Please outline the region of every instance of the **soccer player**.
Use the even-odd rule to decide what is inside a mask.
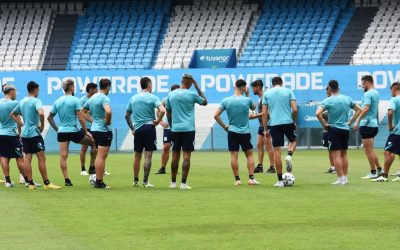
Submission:
[[[5,179],[5,187],[13,187],[14,185],[10,178],[10,166],[9,168],[10,159],[15,158],[16,160],[17,166],[20,172],[24,177],[24,181],[29,187],[29,189],[35,189],[35,185],[32,179],[32,173],[25,170],[25,166],[24,161],[22,150],[22,145],[20,141],[21,127],[22,123],[20,120],[18,127],[16,122],[9,116],[13,110],[18,104],[16,100],[17,93],[15,85],[9,84],[4,84],[2,87],[2,91],[4,94],[4,98],[0,99],[0,161]]]
[[[190,168],[190,164],[191,154],[194,150],[195,136],[195,113],[194,108],[196,103],[205,106],[207,105],[207,100],[197,83],[190,74],[185,74],[182,79],[181,88],[169,93],[166,102],[166,106],[168,121],[171,127],[173,141],[171,167],[171,181],[170,188],[175,189],[176,187],[176,177],[182,150],[183,151],[182,176],[180,189],[185,190],[192,188],[186,183]],[[189,90],[193,84],[198,93],[196,93]]]
[[[259,96],[258,107],[258,114],[251,113],[249,116],[250,119],[258,119],[260,124],[258,131],[257,143],[258,157],[258,166],[254,169],[254,173],[263,173],[264,148],[265,145],[267,151],[270,163],[270,166],[266,173],[275,173],[274,160],[274,155],[272,145],[272,141],[271,137],[264,139],[264,127],[262,124],[262,98],[264,94],[263,88],[263,84],[262,80],[257,80],[251,83],[253,94]]]
[[[80,153],[81,171],[81,175],[86,176],[89,174],[95,174],[95,169],[94,165],[97,152],[96,148],[93,146],[91,146],[90,155],[90,161],[89,170],[90,171],[86,172],[86,153],[88,149],[89,145],[82,145]],[[80,98],[80,101],[81,109],[87,101],[95,94],[98,92],[97,85],[98,84],[92,83],[88,83],[86,87],[86,92],[87,94]],[[88,112],[85,117],[87,131],[90,133],[91,124],[92,118]]]
[[[328,150],[330,164],[331,164],[329,168],[325,173],[334,174],[336,174],[336,170],[335,169],[333,160],[331,152]],[[324,127],[323,130],[322,143],[323,147],[328,148],[329,145],[328,140],[328,132]],[[323,120],[324,119],[328,124],[328,114],[326,111],[322,113]],[[329,89],[329,85],[328,87],[327,85],[326,90],[327,97],[330,97],[331,95]]]
[[[282,176],[282,170],[281,149],[284,145],[284,135],[289,141],[288,150],[288,154],[285,159],[287,172],[292,172],[292,157],[297,145],[296,138],[297,105],[293,91],[282,86],[284,85],[281,77],[274,77],[272,80],[272,88],[264,93],[262,104],[263,104],[263,118],[264,134],[266,139],[272,136],[272,141],[274,153],[274,161],[277,173],[278,181],[274,186],[277,187],[284,187]],[[266,128],[269,123],[270,129]]]
[[[60,148],[60,165],[65,181],[65,186],[73,186],[68,174],[68,170],[67,163],[69,151],[69,145],[71,141],[83,145],[87,145],[94,146],[94,141],[91,134],[87,130],[84,117],[80,110],[81,109],[80,100],[74,96],[75,90],[75,85],[73,80],[70,79],[63,81],[62,86],[65,94],[54,102],[47,120],[51,126],[57,133],[57,138]],[[60,127],[55,123],[54,118],[58,113],[60,120]],[[80,124],[82,129],[78,129],[78,119]]]
[[[156,126],[161,122],[165,114],[165,110],[159,98],[152,94],[152,82],[147,76],[140,79],[141,92],[133,96],[130,100],[127,106],[125,118],[129,127],[134,135],[134,146],[135,156],[133,170],[134,168],[134,178],[133,187],[139,187],[139,178],[140,166],[143,150],[145,150],[145,155],[143,185],[146,188],[152,188],[155,186],[148,181],[151,168],[153,151],[157,150]],[[160,114],[156,120],[155,109],[157,109]],[[133,114],[133,125],[131,118]]]
[[[332,155],[336,172],[338,177],[337,181],[334,182],[333,185],[343,185],[348,184],[348,159],[347,154],[349,135],[349,129],[352,124],[358,117],[361,112],[360,106],[353,101],[350,97],[339,94],[339,83],[335,80],[331,80],[328,85],[331,96],[325,99],[315,113],[322,126],[328,131],[328,148]],[[323,119],[322,114],[324,111],[328,111],[328,116],[329,124]],[[355,112],[350,121],[348,119],[349,113],[352,108]]]
[[[39,84],[33,81],[27,83],[28,96],[22,99],[12,112],[11,116],[16,123],[23,126],[21,136],[22,137],[23,151],[25,154],[25,168],[27,174],[32,172],[32,160],[33,154],[36,154],[38,161],[39,170],[43,180],[45,189],[60,189],[61,187],[57,186],[50,182],[47,172],[44,141],[41,133],[44,129],[44,114],[42,102],[37,98],[39,94]],[[24,123],[20,123],[20,115],[22,116]]]
[[[240,79],[235,82],[235,89],[234,96],[224,98],[221,103],[214,116],[216,121],[228,134],[228,147],[231,154],[231,165],[235,180],[235,185],[240,187],[241,183],[239,175],[239,166],[238,162],[239,148],[240,146],[246,157],[249,177],[248,184],[251,185],[261,184],[254,179],[254,161],[251,140],[251,136],[249,126],[249,109],[254,110],[256,108],[249,96],[249,89],[245,86],[247,85],[245,81]],[[225,125],[220,116],[225,110],[228,116],[229,124]]]
[[[393,82],[390,88],[392,97],[389,106],[388,115],[389,135],[386,143],[384,149],[384,170],[380,177],[371,180],[377,182],[388,182],[388,174],[391,166],[394,160],[396,155],[400,155],[400,94],[400,82]],[[400,177],[398,176],[391,181],[400,181]]]
[[[371,75],[366,75],[362,77],[362,85],[365,92],[362,101],[362,111],[360,115],[356,121],[354,125],[354,130],[359,128],[359,132],[362,139],[362,143],[370,166],[370,173],[361,178],[364,179],[372,179],[377,178],[382,171],[379,161],[378,157],[374,149],[374,138],[378,133],[378,119],[379,93],[375,88],[373,79]]]
[[[161,158],[161,165],[160,169],[155,173],[157,174],[166,174],[166,166],[168,162],[169,158],[169,155],[172,143],[172,134],[168,120],[166,114],[163,119],[160,123],[160,124],[163,128],[163,150]],[[171,92],[175,90],[180,88],[180,86],[175,84],[171,86]],[[165,103],[166,99],[165,97],[162,101],[163,106],[165,109]],[[158,116],[160,115],[158,112]]]
[[[99,83],[100,88],[100,92],[93,95],[84,105],[81,111],[86,116],[89,112],[93,119],[91,129],[91,133],[94,139],[97,150],[97,154],[95,162],[95,168],[96,174],[89,177],[91,183],[94,184],[94,188],[107,189],[112,188],[105,184],[103,180],[105,167],[105,163],[109,152],[113,137],[111,126],[112,111],[110,105],[110,101],[108,95],[110,91],[111,87],[111,81],[108,79],[101,79]]]

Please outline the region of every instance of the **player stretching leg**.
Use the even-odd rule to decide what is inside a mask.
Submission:
[[[195,134],[195,114],[194,107],[196,103],[205,106],[207,105],[207,100],[197,83],[190,74],[183,75],[181,88],[174,91],[169,94],[166,100],[166,106],[168,121],[171,126],[173,140],[171,167],[171,181],[170,188],[176,188],[176,177],[182,150],[183,154],[182,177],[180,189],[184,190],[192,188],[186,183],[190,168],[190,164],[191,154],[194,150]],[[197,92],[197,94],[189,90],[193,84]]]
[[[19,116],[22,116],[24,123],[22,130],[22,138],[23,150],[25,154],[25,164],[26,174],[29,176],[32,172],[32,157],[34,153],[37,156],[39,169],[46,189],[58,189],[62,188],[51,183],[48,177],[47,172],[45,152],[45,146],[43,138],[41,134],[44,128],[44,120],[45,120],[42,102],[37,98],[39,94],[39,85],[35,82],[31,81],[27,84],[28,96],[22,99],[12,112],[11,116],[17,123],[21,122]]]
[[[263,84],[262,80],[257,80],[251,83],[253,94],[259,96],[258,107],[258,114],[251,113],[249,116],[250,119],[258,119],[260,124],[258,131],[257,143],[258,159],[258,166],[254,169],[254,173],[263,173],[264,148],[265,146],[269,158],[270,166],[266,173],[275,173],[274,160],[274,155],[271,138],[265,139],[264,134],[264,128],[262,124],[262,98],[264,94],[263,88]]]
[[[359,132],[362,139],[362,143],[370,166],[370,173],[361,179],[372,179],[377,178],[382,171],[379,161],[378,157],[374,149],[374,138],[378,133],[378,119],[379,93],[375,88],[372,76],[367,75],[362,77],[362,85],[365,92],[362,101],[362,111],[355,124],[353,129],[358,129],[359,127]]]
[[[60,165],[65,181],[65,186],[73,186],[68,174],[67,162],[69,153],[69,145],[71,141],[83,145],[87,145],[94,146],[94,141],[91,134],[87,130],[83,115],[80,111],[81,107],[79,99],[74,96],[75,90],[74,80],[66,80],[61,84],[65,94],[54,102],[48,117],[48,121],[53,129],[57,132],[57,138],[60,148]],[[59,128],[54,120],[54,116],[58,114],[61,122]],[[78,119],[82,129],[78,129]]]
[[[164,116],[163,121],[160,122],[160,124],[163,128],[163,150],[161,158],[161,165],[160,169],[155,173],[157,174],[166,174],[166,166],[168,162],[169,158],[169,155],[172,143],[172,134],[169,123],[168,122],[167,116]],[[175,84],[171,86],[171,92],[175,90],[180,88],[180,86]],[[166,97],[162,102],[164,109],[165,107],[165,103]],[[157,113],[158,117],[161,114]]]
[[[249,177],[248,184],[251,185],[261,184],[254,179],[254,161],[251,140],[251,136],[249,126],[249,109],[254,110],[256,108],[249,96],[249,90],[246,86],[246,82],[240,79],[236,81],[234,96],[228,97],[222,100],[219,108],[215,113],[214,117],[217,122],[228,134],[228,145],[231,156],[231,165],[235,180],[235,185],[240,187],[241,183],[239,175],[239,166],[238,162],[239,148],[240,146],[246,157]],[[221,114],[226,110],[228,117],[229,125],[225,125],[221,119]]]
[[[263,122],[265,138],[268,139],[272,136],[272,142],[274,150],[274,160],[277,172],[278,182],[273,186],[278,187],[284,187],[282,176],[282,170],[281,149],[284,145],[284,136],[286,136],[289,141],[288,154],[285,159],[287,172],[292,172],[292,156],[296,148],[296,131],[297,107],[295,97],[292,90],[284,88],[282,78],[278,77],[274,77],[272,80],[272,85],[273,87],[264,93],[262,104],[263,104]],[[267,124],[269,123],[270,127],[268,131]],[[268,117],[269,114],[270,120]]]
[[[99,83],[100,87],[100,92],[93,95],[84,105],[81,111],[85,116],[90,112],[93,119],[91,128],[91,132],[94,139],[97,150],[97,154],[95,162],[95,168],[96,174],[89,177],[91,184],[94,184],[94,188],[107,189],[112,188],[105,184],[103,180],[106,160],[108,156],[113,137],[111,126],[112,111],[110,105],[110,101],[107,95],[109,94],[111,87],[111,81],[108,79],[101,79]]]
[[[393,82],[390,89],[392,98],[391,97],[388,113],[389,134],[384,150],[384,170],[380,177],[371,180],[377,182],[388,182],[388,176],[390,168],[394,160],[396,155],[400,155],[400,110],[400,82]],[[392,181],[400,181],[400,177],[398,176]]]
[[[94,167],[97,151],[95,146],[91,146],[90,155],[90,161],[89,170],[90,171],[86,172],[86,153],[88,149],[89,145],[82,145],[80,152],[81,174],[82,176],[86,176],[89,174],[95,174],[95,167]],[[88,83],[86,87],[86,92],[87,94],[80,98],[80,101],[81,109],[87,101],[95,94],[98,92],[97,85],[98,84],[92,83]],[[85,118],[87,131],[90,133],[91,124],[92,118],[88,112]]]
[[[140,80],[141,92],[133,96],[130,100],[127,106],[125,118],[129,127],[131,130],[134,137],[134,149],[135,153],[134,158],[134,179],[133,186],[138,187],[139,179],[140,166],[143,150],[145,150],[145,160],[143,168],[144,169],[143,186],[146,188],[151,188],[155,186],[149,182],[149,176],[151,168],[153,152],[157,150],[156,126],[161,122],[165,114],[165,110],[159,98],[152,94],[152,83],[150,79],[145,77]],[[159,113],[158,119],[156,120],[154,109],[157,109]],[[131,115],[133,115],[133,119],[134,125],[132,124]]]
[[[329,89],[331,96],[325,99],[315,113],[322,126],[328,131],[328,148],[332,155],[334,162],[334,164],[338,178],[332,185],[344,185],[348,183],[348,159],[347,154],[349,135],[349,129],[351,125],[358,117],[361,112],[361,108],[349,97],[344,95],[339,94],[339,83],[335,80],[331,80],[329,83]],[[328,111],[328,116],[329,124],[323,119],[322,114],[324,111]],[[349,122],[348,120],[348,114],[352,108],[356,112]]]

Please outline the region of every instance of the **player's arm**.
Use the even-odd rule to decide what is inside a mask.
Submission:
[[[389,131],[393,131],[394,130],[393,121],[394,115],[394,111],[391,109],[389,109],[388,112],[388,121]]]
[[[200,105],[205,106],[208,104],[208,101],[204,94],[201,90],[199,86],[198,87],[198,83],[194,80],[193,79],[193,83],[196,90],[199,96],[203,98],[204,100],[202,104]]]
[[[262,107],[262,122],[264,129],[264,133],[267,132],[268,132],[267,123],[268,125],[269,116],[268,118],[269,109],[267,105],[263,104]]]
[[[162,120],[161,120],[160,124],[163,128],[167,128],[169,126]],[[167,116],[166,107],[165,98],[162,102],[163,107],[165,108],[165,116]],[[157,117],[161,116],[160,115],[160,113],[158,109],[157,111]]]
[[[131,119],[131,115],[132,113],[128,111],[126,111],[125,118],[126,121],[128,126],[134,135],[135,132],[135,129]]]
[[[22,122],[21,117],[18,113],[17,115],[14,111],[12,112],[11,112],[10,116],[16,123],[19,128],[22,127],[23,127],[24,123]]]
[[[85,121],[85,117],[83,113],[81,112],[79,111],[81,110],[76,110],[76,114],[78,118],[78,119],[83,131],[84,131],[85,134],[89,134],[88,133]]]
[[[228,131],[229,126],[225,125],[221,118],[222,117],[220,117],[223,112],[223,110],[219,108],[218,108],[215,113],[214,116],[214,118],[219,125],[226,131]]]
[[[171,128],[172,128],[172,110],[170,110],[166,109],[166,114],[168,122],[169,123]]]
[[[325,129],[329,128],[329,124],[327,122],[323,117],[324,109],[321,107],[319,107],[316,112],[316,115],[319,121],[323,127]]]
[[[157,115],[157,120],[154,121],[154,125],[157,126],[162,120],[166,112],[166,111],[163,105],[162,104],[158,106],[157,109],[158,117]]]
[[[54,120],[54,118],[55,114],[51,113],[50,113],[47,119],[51,127],[57,132],[58,132],[58,128]]]
[[[43,132],[44,128],[45,120],[45,115],[43,109],[41,109],[37,110],[37,111],[39,115],[40,120],[40,124],[39,128],[40,132]]]
[[[104,104],[103,107],[105,111],[105,123],[107,126],[111,125],[112,113],[111,108],[109,104]]]
[[[359,127],[360,122],[365,116],[369,111],[370,107],[370,105],[365,105],[362,110],[359,116],[356,120],[355,124],[354,125],[354,129],[358,129]]]
[[[295,125],[296,127],[297,123],[297,118],[298,110],[297,105],[295,100],[291,100],[290,105],[291,103],[292,112],[292,116],[293,122]]]
[[[355,104],[355,107],[354,105],[353,109],[355,112],[353,116],[350,120],[349,122],[349,126],[351,126],[354,122],[360,115],[362,111],[361,107],[357,104]]]

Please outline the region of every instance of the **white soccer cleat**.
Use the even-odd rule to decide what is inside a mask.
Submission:
[[[286,169],[288,173],[291,173],[293,169],[292,158],[292,156],[288,155],[287,155],[285,159],[286,163]]]
[[[14,187],[14,182],[8,183],[10,182],[5,182],[5,187],[8,188]]]
[[[234,184],[236,186],[241,186],[242,185],[241,180],[236,180]]]
[[[185,183],[181,183],[180,188],[182,190],[189,190],[193,188],[191,187],[187,184]]]
[[[169,189],[176,189],[177,187],[177,186],[176,182],[171,182],[169,186]]]
[[[154,188],[155,186],[149,182],[145,183],[143,183],[143,187],[146,188]]]
[[[89,174],[85,171],[81,171],[80,175],[83,176],[88,176]]]
[[[388,182],[388,178],[384,177],[385,176],[381,176],[375,179],[373,179],[370,181],[377,182]]]
[[[398,176],[392,180],[392,182],[396,182],[400,181],[400,176]]]
[[[248,185],[259,185],[262,184],[255,179],[249,179],[248,181]]]
[[[283,188],[284,186],[284,182],[283,181],[279,181],[273,186],[276,187]]]
[[[96,174],[92,174],[90,175],[89,176],[89,182],[93,187],[95,185],[96,181]]]
[[[342,177],[345,179],[343,179],[346,185],[347,184],[349,183],[348,178],[347,176]]]
[[[35,187],[39,187],[38,188],[42,187],[42,184],[34,182]],[[27,187],[29,187],[29,183],[27,183],[23,184]]]
[[[20,173],[19,178],[19,183],[22,184],[26,184],[24,176]]]
[[[110,176],[112,174],[108,172],[106,170],[104,173],[105,176]]]
[[[134,181],[133,183],[133,187],[139,187],[139,182],[138,181]]]
[[[400,170],[395,173],[392,173],[391,176],[400,176]]]
[[[339,178],[334,182],[330,184],[335,185],[346,185],[347,184],[345,180],[343,178]]]
[[[373,179],[378,178],[378,174],[374,174],[370,173],[365,176],[360,179]]]

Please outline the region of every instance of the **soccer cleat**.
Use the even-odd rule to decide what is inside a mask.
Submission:
[[[80,175],[83,176],[88,176],[89,174],[84,170],[85,171],[81,171]]]
[[[276,187],[283,188],[284,186],[284,182],[283,181],[279,181],[273,186]]]
[[[378,174],[377,173],[375,174],[370,173],[365,176],[360,179],[373,179],[378,178]]]
[[[146,188],[154,188],[155,186],[149,182],[145,182],[144,184],[143,182],[143,187]]]
[[[166,172],[165,167],[161,167],[156,173],[157,174],[166,174]]]
[[[236,186],[241,186],[242,182],[241,184],[241,180],[236,180],[234,184]]]
[[[93,186],[95,184],[96,180],[96,174],[92,174],[90,175],[89,176],[89,183]]]
[[[61,187],[59,186],[54,185],[53,183],[49,183],[49,184],[44,186],[44,189],[61,189]]]
[[[380,176],[384,173],[384,169],[380,168],[377,168],[377,175]]]
[[[391,176],[400,176],[400,171],[396,171],[398,172],[391,174]]]
[[[384,177],[385,176],[381,176],[375,179],[371,179],[371,181],[376,182],[388,182],[388,178]]]
[[[134,181],[133,183],[133,187],[139,187],[139,182],[138,181]]]
[[[8,188],[14,187],[14,182],[8,183],[10,182],[5,182],[5,187]]]
[[[286,163],[286,169],[288,173],[291,173],[293,168],[292,161],[292,157],[289,155],[287,155],[285,159]]]
[[[276,173],[275,167],[271,166],[270,166],[266,172],[266,174],[271,173]]]
[[[176,182],[171,182],[169,186],[170,189],[176,189],[177,187]]]
[[[34,184],[37,188],[42,187],[42,184],[34,182]],[[25,183],[25,186],[28,187],[29,187],[29,183]]]
[[[110,176],[112,174],[106,171],[104,171],[104,175],[106,176]]]
[[[26,184],[24,176],[21,174],[19,176],[19,183],[22,184]]]
[[[254,168],[254,173],[263,173],[264,171],[263,170],[263,166],[260,164],[259,163],[255,169]]]
[[[74,186],[73,185],[72,182],[65,182],[65,186],[70,187]]]
[[[262,184],[255,179],[249,179],[248,181],[248,185],[259,185]]]
[[[35,190],[36,189],[36,185],[28,185],[28,189],[31,190]]]
[[[99,183],[95,183],[94,188],[99,189],[112,189],[110,188],[112,187],[107,185],[103,182]]]
[[[334,167],[330,167],[325,173],[334,174],[336,174],[336,171]]]
[[[339,178],[334,182],[330,184],[334,185],[346,185],[347,184],[345,179],[344,179],[340,177],[341,178]]]
[[[185,183],[181,183],[180,188],[182,190],[189,190],[193,188],[191,187]]]
[[[400,181],[400,176],[398,176],[392,180],[392,182],[396,182]]]

